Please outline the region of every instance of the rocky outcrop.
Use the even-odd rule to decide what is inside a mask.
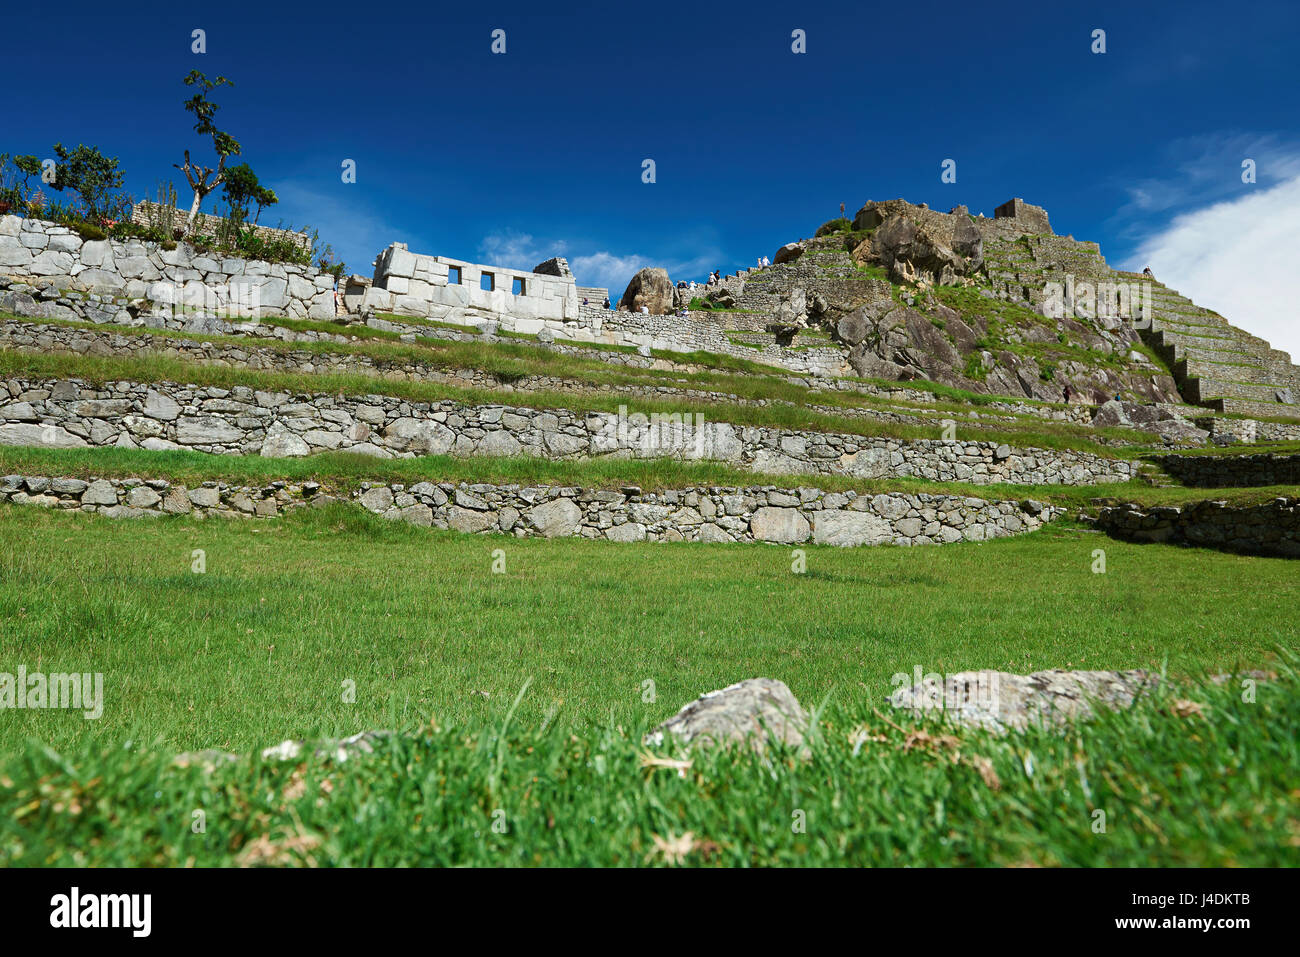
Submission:
[[[643,742],[650,746],[662,746],[670,735],[684,744],[702,746],[747,745],[762,752],[772,741],[779,741],[788,747],[801,748],[809,727],[809,717],[786,685],[780,681],[766,678],[746,679],[722,689],[706,693],[646,735]]]
[[[1198,427],[1182,416],[1176,407],[1161,403],[1139,404],[1112,399],[1098,407],[1093,417],[1092,424],[1099,427],[1117,427],[1132,428],[1157,434],[1167,445],[1203,445],[1210,436],[1209,431]]]
[[[794,262],[803,254],[804,248],[802,244],[798,243],[787,243],[779,248],[775,253],[772,259],[773,264],[777,265]]]
[[[666,270],[661,268],[643,268],[636,273],[629,283],[619,303],[619,308],[639,313],[644,306],[653,315],[664,315],[672,312],[674,300],[674,288]]]
[[[927,677],[912,686],[897,689],[888,698],[893,707],[949,720],[959,725],[996,732],[1022,731],[1031,726],[1056,727],[1093,717],[1099,707],[1117,710],[1129,708],[1140,695],[1149,691],[1159,682],[1159,676],[1146,671],[1074,671],[1052,670],[1023,675],[985,670]]]
[[[894,282],[915,284],[921,282],[937,285],[952,285],[958,278],[975,273],[983,263],[983,247],[981,234],[968,222],[956,225],[945,235],[935,226],[916,222],[903,212],[897,212],[884,219],[872,236],[869,260],[886,268]]]

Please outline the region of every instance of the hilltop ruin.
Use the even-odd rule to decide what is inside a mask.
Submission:
[[[566,260],[556,257],[527,270],[410,252],[404,243],[392,243],[376,257],[372,276],[348,276],[333,293],[333,278],[305,267],[211,259],[186,246],[164,251],[140,242],[74,242],[55,225],[7,216],[0,240],[0,270],[21,286],[44,290],[36,297],[1,292],[9,309],[23,315],[150,323],[159,305],[186,308],[186,328],[222,331],[221,306],[231,315],[278,316],[382,324],[385,316],[408,317],[562,343],[614,346],[639,352],[708,353],[749,360],[818,379],[853,377],[901,382],[923,380],[994,395],[1101,404],[1115,397],[1167,405],[1193,404],[1223,413],[1263,417],[1300,417],[1300,371],[1286,354],[1149,277],[1109,267],[1097,244],[1055,234],[1046,210],[1014,197],[985,218],[960,205],[944,213],[900,199],[865,203],[853,216],[824,223],[812,237],[782,245],[770,266],[740,271],[710,285],[671,282],[664,270],[642,270],[612,309],[608,289],[579,286]],[[47,295],[83,289],[89,298]]]

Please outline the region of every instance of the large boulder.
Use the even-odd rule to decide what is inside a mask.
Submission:
[[[895,214],[883,222],[873,236],[872,253],[875,258],[891,270],[891,274],[905,278],[913,276],[938,284],[951,283],[957,276],[966,274],[969,270],[966,259],[954,249],[928,225],[918,225],[902,214]]]
[[[655,267],[646,267],[637,272],[629,283],[619,303],[619,308],[625,308],[633,312],[640,312],[643,306],[648,308],[649,314],[664,315],[672,312],[674,299],[674,288],[666,269]]]
[[[804,253],[804,247],[799,243],[788,243],[779,248],[774,255],[772,262],[776,265],[795,261]]]
[[[747,679],[720,690],[708,692],[647,734],[644,740],[647,745],[660,746],[670,734],[687,743],[694,743],[702,746],[746,743],[760,752],[769,740],[775,739],[793,747],[802,747],[809,723],[809,717],[784,682],[766,678]]]

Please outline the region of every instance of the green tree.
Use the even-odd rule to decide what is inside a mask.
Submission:
[[[230,208],[230,219],[237,223],[242,222],[247,219],[249,207],[260,187],[256,174],[246,162],[225,169],[223,194]]]
[[[98,148],[79,144],[75,149],[69,150],[59,143],[53,147],[57,160],[54,178],[50,185],[53,189],[61,191],[68,189],[80,195],[86,206],[87,216],[92,220],[102,219],[111,209],[110,205],[113,192],[123,185],[123,174],[119,167],[118,159],[105,157]]]
[[[254,223],[257,223],[263,208],[278,204],[278,196],[270,189],[259,185],[254,193],[253,200],[257,207],[257,212],[254,218]]]
[[[12,157],[12,162],[8,153],[0,153],[0,201],[5,201],[18,208],[25,206],[30,195],[28,183],[32,175],[39,175],[41,167],[39,159],[33,155],[17,155]],[[11,163],[17,173],[22,174],[21,179],[6,169]]]
[[[231,218],[236,222],[244,222],[247,218],[250,204],[256,204],[258,210],[253,222],[256,223],[263,208],[278,203],[278,198],[272,190],[261,185],[255,173],[246,162],[226,169],[224,183],[224,195],[231,210]]]
[[[212,91],[222,86],[233,86],[231,82],[221,75],[210,81],[201,71],[193,70],[183,80],[184,84],[197,90],[184,104],[184,108],[195,116],[195,132],[212,138],[213,149],[218,158],[216,167],[209,167],[193,162],[188,148],[184,153],[184,164],[173,164],[184,173],[194,194],[186,226],[186,236],[192,235],[202,201],[225,182],[226,173],[225,165],[228,157],[240,154],[240,145],[231,135],[215,127],[214,118],[219,106],[209,98]]]

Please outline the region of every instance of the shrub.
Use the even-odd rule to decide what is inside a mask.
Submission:
[[[815,237],[820,237],[837,233],[848,232],[851,228],[851,221],[844,217],[840,217],[823,223],[816,231]]]
[[[108,238],[108,233],[102,228],[91,223],[83,221],[77,221],[66,224],[81,236],[82,240],[93,241],[99,241]]]

